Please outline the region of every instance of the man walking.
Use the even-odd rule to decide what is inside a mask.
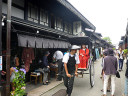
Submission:
[[[57,81],[61,81],[62,80],[63,68],[63,61],[62,63],[63,53],[60,51],[58,50],[54,53],[53,58],[53,59],[57,61],[58,67],[58,76]]]
[[[115,81],[116,77],[117,67],[118,66],[117,63],[117,59],[118,58],[114,57],[114,53],[113,49],[108,49],[108,57],[107,55],[104,59],[104,63],[103,70],[105,75],[104,78],[104,92],[102,96],[106,96],[107,91],[107,87],[109,78],[111,78],[111,84],[112,88],[111,86],[112,89],[111,96],[114,96],[115,90]]]
[[[70,52],[65,54],[63,58],[64,66],[65,70],[64,85],[66,86],[67,90],[67,92],[68,96],[71,96],[72,90],[73,89],[74,77],[78,75],[77,72],[79,62],[80,64],[79,57],[76,52],[78,51],[76,50],[81,48],[80,47],[75,45],[74,44],[71,48],[71,51]]]

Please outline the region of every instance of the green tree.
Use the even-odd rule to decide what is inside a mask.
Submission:
[[[103,40],[107,41],[109,44],[112,44],[110,37],[104,37]]]

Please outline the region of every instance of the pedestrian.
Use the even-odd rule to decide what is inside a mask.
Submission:
[[[89,51],[89,49],[85,46],[87,45],[82,45],[82,47],[81,45],[82,49],[80,49],[79,54],[80,64],[77,66],[80,68],[88,68],[88,60],[90,56]]]
[[[49,55],[50,54],[49,51],[46,51],[42,59],[42,67],[41,65],[43,72],[43,85],[48,85],[49,81],[48,80],[48,74],[49,70],[50,66],[49,68],[48,58],[47,58]]]
[[[122,96],[128,96],[128,54],[127,56],[126,68],[125,79],[125,86],[124,95]]]
[[[103,77],[101,77],[103,81],[104,84],[104,74],[105,76],[103,69],[104,63],[104,59],[108,54],[108,49],[105,49],[103,52],[103,56],[101,66],[102,66],[102,70],[101,75]],[[110,92],[111,80],[111,78],[109,78],[108,83],[107,92]],[[101,91],[103,91],[102,89]]]
[[[69,48],[65,53],[64,51],[64,56],[65,54],[70,52]]]
[[[72,96],[71,95],[73,89],[73,85],[75,76],[78,76],[77,72],[78,68],[78,64],[80,63],[78,54],[76,53],[79,48],[80,50],[80,47],[76,45],[74,45],[71,47],[71,51],[70,52],[65,54],[63,58],[65,72],[63,73],[65,73],[64,80],[64,85],[65,85],[67,89],[66,93],[67,91],[68,96]]]
[[[63,62],[62,61],[63,57],[63,53],[59,50],[58,50],[54,53],[53,58],[53,60],[56,60],[58,67],[58,74],[57,81],[61,81],[62,80],[63,70]]]
[[[107,92],[108,81],[110,77],[111,79],[111,85],[112,91],[111,92],[111,96],[114,96],[115,90],[115,82],[117,70],[118,63],[117,65],[117,59],[114,55],[114,53],[113,49],[108,49],[108,57],[107,55],[104,59],[104,63],[103,70],[105,75],[104,76],[104,80],[103,91],[103,95],[101,96],[106,96]]]
[[[120,49],[118,54],[119,62],[119,71],[122,71],[124,58],[124,53],[120,47]]]

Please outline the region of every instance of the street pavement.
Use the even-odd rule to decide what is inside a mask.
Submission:
[[[84,76],[85,77],[81,78],[81,75],[75,78],[74,84],[74,88],[72,94],[72,96],[101,96],[102,94],[101,90],[103,86],[103,83],[101,79],[100,80],[101,72],[101,59],[98,60],[94,63],[95,67],[95,84],[93,88],[91,88],[89,80],[90,80],[89,76],[88,74],[84,74]],[[125,72],[126,66],[124,66],[123,70],[124,71],[120,72],[121,78],[119,79],[120,78],[116,78],[116,87],[115,96],[122,96],[124,88],[125,74]],[[39,96],[51,96],[59,90],[62,89],[66,89],[63,83],[61,83],[61,84],[52,89],[41,95]],[[109,93],[108,91],[107,96],[111,96],[110,91]],[[125,63],[124,61],[124,65],[127,65]]]

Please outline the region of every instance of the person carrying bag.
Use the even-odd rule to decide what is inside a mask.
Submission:
[[[43,85],[48,85],[47,81],[48,83],[48,72],[50,71],[49,68],[50,68],[49,65],[47,57],[48,57],[50,53],[48,52],[50,51],[46,51],[45,54],[42,59],[42,63],[43,73]]]
[[[105,74],[104,79],[104,88],[103,86],[104,91],[102,96],[106,96],[107,95],[107,91],[108,79],[111,78],[111,87],[112,85],[111,89],[112,87],[111,96],[114,96],[115,90],[115,83],[117,71],[117,66],[118,66],[117,62],[117,58],[115,56],[114,58],[114,53],[113,49],[108,49],[108,57],[107,55],[104,59],[104,65],[103,69]]]

